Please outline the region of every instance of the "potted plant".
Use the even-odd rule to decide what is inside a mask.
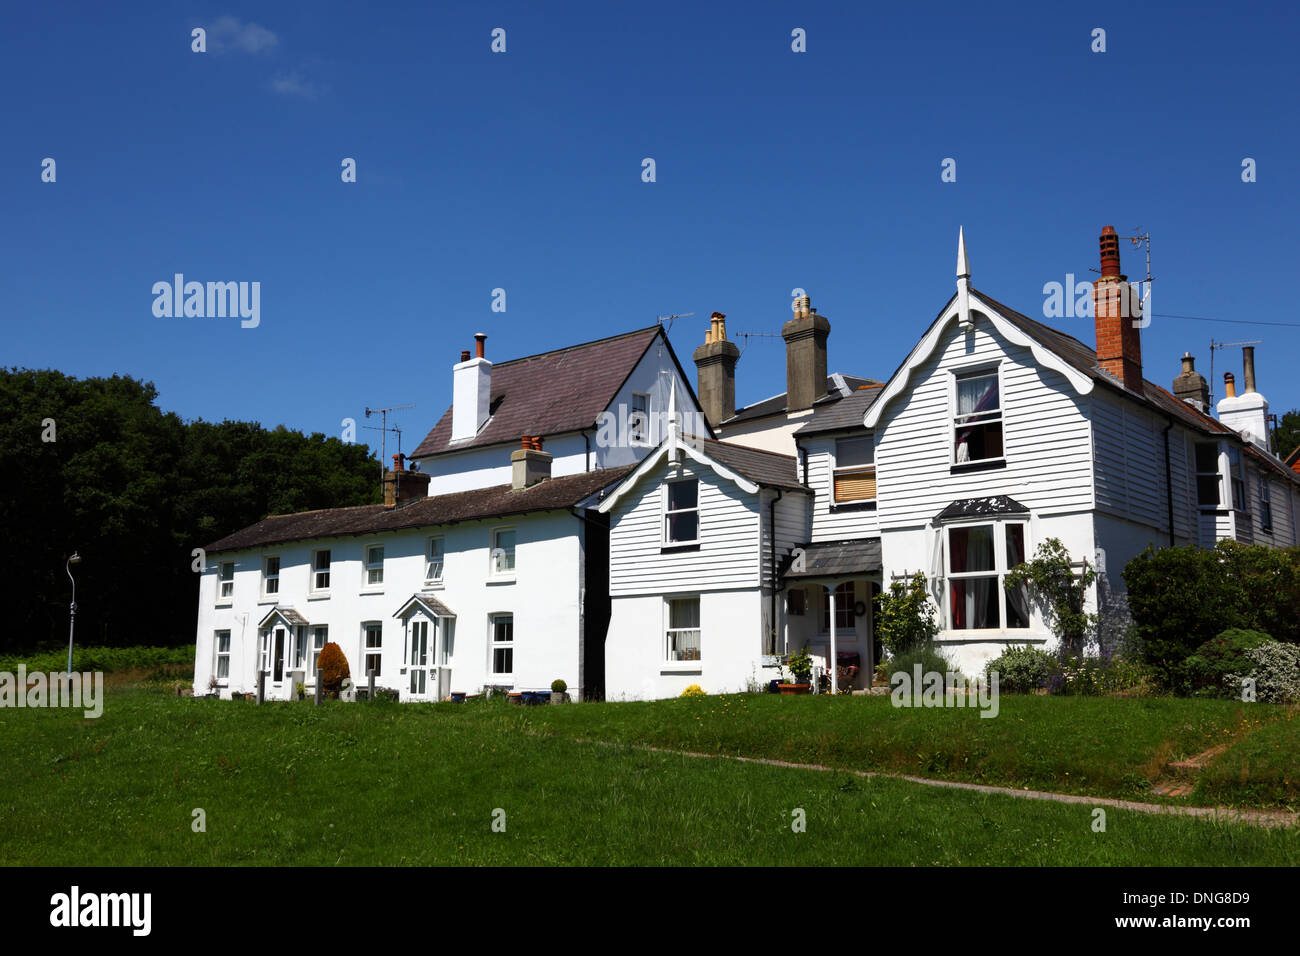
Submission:
[[[567,698],[566,692],[567,690],[567,683],[562,679],[555,679],[551,685],[551,703],[556,704],[565,702]]]
[[[782,683],[778,685],[781,694],[786,695],[808,694],[811,690],[810,681],[813,664],[806,645],[802,650],[792,654],[785,660],[785,666],[792,676],[793,680],[789,683]]]

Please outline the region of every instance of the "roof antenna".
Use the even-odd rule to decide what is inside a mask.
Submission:
[[[1211,337],[1210,344],[1210,379],[1209,404],[1212,409],[1215,405],[1213,389],[1214,375],[1214,356],[1216,351],[1226,348],[1262,344],[1262,340],[1253,340],[1233,342],[1217,342]]]
[[[689,313],[675,314],[665,316],[661,315],[656,318],[657,324],[662,326],[666,321],[668,324],[665,333],[669,333],[675,319],[680,318],[691,317],[695,315],[694,311]]]
[[[391,430],[387,425],[387,414],[392,411],[417,407],[413,404],[393,406],[383,408],[374,408],[366,407],[364,411],[365,417],[370,418],[374,413],[382,414],[382,426],[362,426],[368,429],[381,431],[381,452],[380,456],[381,472],[381,496],[383,491],[383,474],[385,469],[386,455],[386,435],[390,430],[396,432],[398,436],[398,449],[400,454],[400,428],[394,426]]]

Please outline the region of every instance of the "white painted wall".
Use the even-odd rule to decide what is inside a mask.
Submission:
[[[793,413],[784,413],[722,427],[718,429],[718,437],[732,443],[793,456],[797,453],[794,433],[813,417],[813,409],[807,409]]]
[[[505,684],[517,690],[548,690],[553,679],[563,678],[576,696],[579,689],[579,645],[581,558],[578,519],[567,512],[550,512],[393,533],[380,536],[303,541],[260,550],[209,556],[209,567],[201,576],[194,692],[206,693],[214,668],[214,631],[228,628],[232,633],[231,677],[221,696],[255,690],[259,622],[274,606],[292,606],[312,624],[328,624],[330,638],[343,649],[356,684],[364,686],[361,622],[383,622],[382,672],[376,686],[406,690],[404,624],[392,615],[414,594],[424,590],[424,543],[430,534],[444,534],[446,555],[443,585],[431,592],[457,614],[450,691],[476,693],[486,684]],[[513,677],[489,675],[489,614],[514,613],[515,659]],[[515,580],[498,580],[489,574],[492,530],[506,525],[517,530]],[[308,590],[310,552],[317,547],[331,548],[331,587],[327,597],[312,597]],[[367,590],[362,583],[363,546],[381,542],[386,546],[383,588]],[[261,558],[272,553],[281,555],[281,593],[271,600],[261,597]],[[216,604],[218,564],[233,557],[236,563],[234,600],[228,605]],[[288,697],[295,688],[287,679],[281,687],[268,687],[268,697]]]

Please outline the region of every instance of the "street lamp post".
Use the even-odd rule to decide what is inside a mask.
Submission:
[[[67,667],[67,672],[70,678],[72,671],[72,660],[75,625],[75,617],[77,606],[75,595],[76,582],[70,567],[75,564],[80,564],[81,559],[78,553],[74,552],[67,560],[65,568],[72,584],[72,599],[70,607],[70,617],[69,640]]]

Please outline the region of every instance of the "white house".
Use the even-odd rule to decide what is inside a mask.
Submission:
[[[385,504],[274,516],[208,545],[198,607],[195,692],[252,693],[263,671],[267,697],[286,698],[314,684],[315,655],[328,640],[339,644],[360,687],[374,670],[376,686],[399,691],[402,699],[436,699],[496,686],[510,691],[547,690],[558,677],[580,698],[603,696],[605,635],[609,614],[608,521],[594,510],[603,489],[615,483],[657,445],[670,393],[680,397],[686,418],[708,435],[698,404],[660,326],[490,366],[483,354],[485,335],[477,335],[477,358],[463,354],[453,370],[453,404],[417,450],[411,471],[398,456],[385,478]]]

